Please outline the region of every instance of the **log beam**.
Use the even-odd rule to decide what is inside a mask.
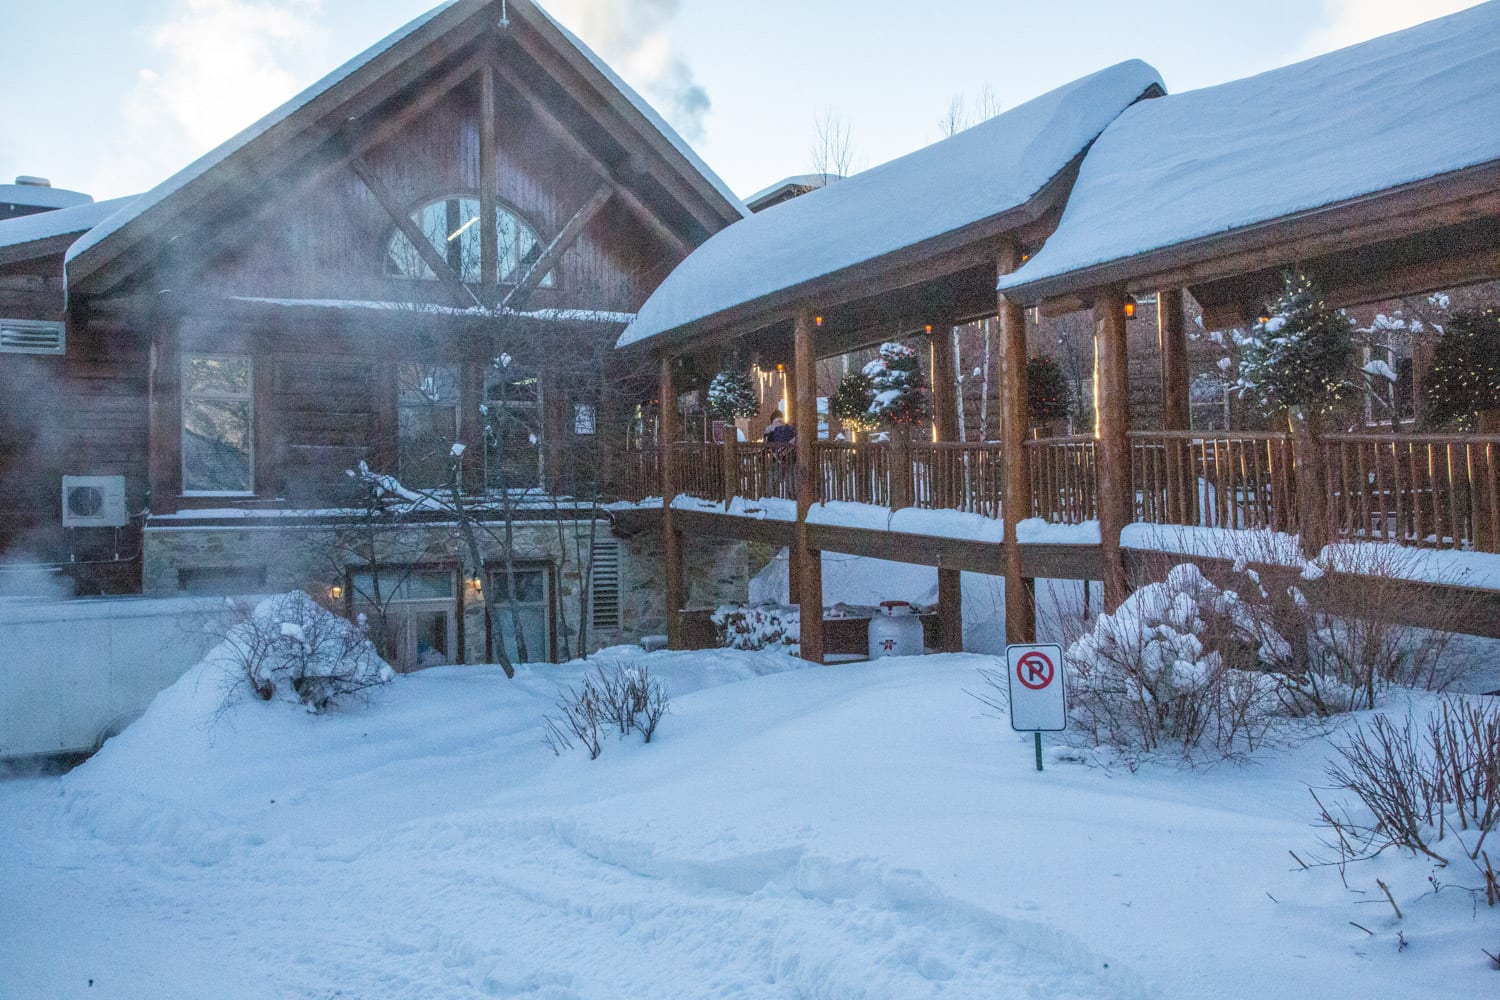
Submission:
[[[1035,616],[1035,581],[1024,574],[1018,536],[1018,523],[1030,517],[1032,508],[1030,458],[1026,444],[1029,425],[1026,311],[1022,305],[1000,296],[997,304],[1000,329],[1000,347],[997,368],[1000,385],[1000,412],[1001,434],[1005,457],[1005,479],[1002,511],[1005,560],[1006,643],[1027,643],[1036,641]],[[1010,273],[1020,266],[1020,249],[1013,244],[1004,248],[996,257],[996,275]]]
[[[660,463],[663,504],[663,531],[665,599],[665,611],[669,649],[684,649],[681,612],[685,601],[685,591],[682,537],[674,521],[673,502],[676,492],[673,446],[679,435],[674,371],[675,359],[664,354],[660,360],[659,380],[660,408]]]
[[[1128,585],[1121,552],[1121,534],[1132,513],[1130,453],[1127,433],[1129,426],[1127,336],[1123,294],[1115,289],[1098,293],[1094,301],[1095,344],[1096,450],[1098,505],[1103,555],[1104,610],[1112,614],[1128,597]]]
[[[546,277],[557,265],[563,256],[574,244],[588,225],[614,194],[613,187],[603,182],[518,280],[515,286],[505,297],[500,309],[521,309]]]
[[[496,88],[493,68],[486,67],[480,70],[479,133],[479,198],[481,206],[481,273],[480,280],[483,297],[492,302],[497,295],[500,278],[498,234],[496,224],[499,183],[498,168]]]
[[[796,533],[800,580],[801,657],[815,663],[823,663],[823,617],[821,553],[810,548],[807,531],[807,516],[814,502],[817,483],[815,464],[817,433],[816,391],[814,333],[817,321],[811,313],[803,311],[797,314],[794,332],[794,369],[797,373],[794,407],[796,411],[797,526]]]
[[[350,166],[399,229],[413,245],[421,258],[440,280],[453,289],[464,300],[479,304],[472,291],[463,282],[416,224],[412,220],[390,190],[362,157],[355,156],[350,161]]]

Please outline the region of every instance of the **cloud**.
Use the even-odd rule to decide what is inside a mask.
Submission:
[[[705,119],[711,107],[710,97],[674,44],[668,29],[679,11],[679,0],[623,0],[607,3],[596,0],[552,0],[547,8],[596,51],[625,78],[645,92],[662,113],[686,138],[695,141],[703,139]]]
[[[1327,22],[1312,33],[1301,47],[1300,56],[1318,55],[1478,5],[1478,0],[1324,0]]]
[[[97,189],[142,190],[155,184],[278,106],[324,69],[329,39],[322,20],[322,0],[174,0],[165,19],[147,30],[151,59],[137,71],[134,87],[122,98],[123,154],[99,169],[108,176],[95,182]]]

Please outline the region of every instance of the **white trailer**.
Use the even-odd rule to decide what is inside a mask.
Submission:
[[[209,640],[194,633],[193,623],[223,607],[223,599],[185,599],[112,598],[83,600],[0,599],[0,759],[91,752],[144,711],[156,694],[180,678],[205,653]]]

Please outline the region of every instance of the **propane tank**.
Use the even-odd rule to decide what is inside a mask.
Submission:
[[[881,612],[871,620],[869,628],[869,656],[871,660],[893,656],[921,656],[924,650],[922,621],[913,614],[910,604],[904,601],[886,601],[881,603]]]

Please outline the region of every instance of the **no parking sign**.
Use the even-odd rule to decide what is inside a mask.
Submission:
[[[1055,644],[1031,644],[1027,645],[1008,645],[1007,650],[1010,716],[1013,730],[1020,732],[1058,732],[1066,729],[1066,711],[1062,646]]]

